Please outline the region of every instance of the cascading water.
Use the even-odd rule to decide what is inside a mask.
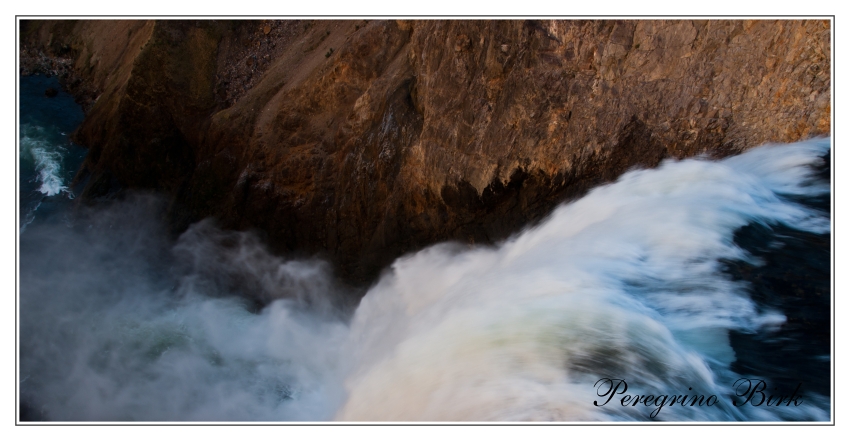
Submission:
[[[716,406],[668,406],[658,411],[657,420],[829,419],[828,398],[809,394],[805,405],[770,408],[732,405],[733,384],[741,376],[729,369],[737,357],[730,343],[729,331],[748,333],[770,332],[786,321],[783,312],[754,303],[745,283],[733,281],[722,270],[722,260],[753,262],[754,258],[733,242],[735,231],[750,224],[787,225],[815,234],[829,233],[828,214],[788,201],[791,196],[821,195],[830,191],[826,183],[813,181],[808,165],[816,163],[830,148],[827,139],[782,146],[764,147],[721,161],[690,160],[665,163],[657,169],[629,172],[613,184],[595,189],[582,199],[558,208],[545,222],[496,247],[466,250],[454,245],[438,245],[396,261],[392,272],[365,296],[353,318],[350,350],[358,365],[347,381],[350,397],[337,416],[344,419],[392,420],[646,420],[654,407],[621,406],[619,394],[613,404],[594,406],[600,390],[593,385],[602,378],[625,379],[631,395],[717,395]]]
[[[63,222],[34,222],[20,232],[20,391],[23,419],[78,420],[115,420],[604,421],[701,421],[830,420],[829,185],[822,172],[830,141],[819,139],[789,145],[761,147],[721,161],[698,159],[665,162],[658,169],[633,171],[575,201],[559,207],[544,221],[495,246],[437,245],[398,259],[367,293],[352,314],[342,305],[353,295],[333,279],[326,264],[316,261],[290,261],[271,255],[253,234],[221,231],[210,220],[196,224],[171,244],[155,216],[160,204],[153,196],[137,195],[99,208],[83,208]],[[49,166],[24,171],[25,155],[39,147],[30,140],[47,127],[21,120],[21,226],[26,225],[25,194],[37,186],[45,199],[61,197],[68,181],[39,177]],[[764,381],[766,394],[803,397],[778,406],[741,404],[741,378]],[[681,401],[632,404],[626,397],[678,395]],[[767,281],[793,276],[797,295],[794,299]],[[714,398],[690,406],[692,397]],[[268,303],[261,310],[250,298]],[[620,379],[629,390],[617,389]]]
[[[19,227],[22,232],[36,218],[39,211],[44,215],[48,215],[74,196],[68,187],[85,154],[85,150],[69,141],[68,136],[82,121],[83,113],[70,96],[64,93],[54,98],[47,98],[44,93],[48,87],[59,88],[56,79],[35,76],[21,80],[20,111],[20,148],[19,152],[20,176],[20,218]]]

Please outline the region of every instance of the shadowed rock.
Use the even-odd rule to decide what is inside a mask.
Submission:
[[[444,239],[489,244],[546,215],[554,206],[634,167],[653,167],[665,158],[731,154],[768,142],[789,142],[830,132],[830,32],[828,20],[648,20],[300,21],[22,21],[21,73],[43,71],[56,74],[89,111],[74,139],[91,150],[76,180],[85,186],[83,200],[114,196],[127,189],[155,189],[170,196],[169,218],[176,232],[205,217],[215,216],[225,228],[261,230],[277,252],[317,254],[330,258],[349,281],[366,283],[398,255]]]

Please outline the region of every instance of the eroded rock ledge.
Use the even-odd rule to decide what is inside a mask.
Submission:
[[[722,156],[768,142],[789,142],[830,132],[830,30],[828,21],[761,20],[585,21],[348,21],[37,21],[21,23],[21,73],[52,72],[87,108],[87,118],[74,137],[91,151],[77,178],[84,187],[83,200],[111,196],[127,189],[155,189],[172,197],[169,217],[177,230],[212,215],[226,228],[261,230],[278,252],[320,253],[334,261],[348,281],[366,282],[398,255],[444,239],[478,243],[498,240],[546,214],[556,204],[614,178],[631,167],[652,167],[664,158],[706,154]]]

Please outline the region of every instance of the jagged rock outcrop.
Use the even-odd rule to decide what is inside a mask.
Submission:
[[[276,250],[323,254],[332,259],[350,281],[367,281],[396,256],[433,242],[450,239],[479,243],[500,239],[549,211],[554,205],[635,167],[652,167],[666,157],[682,158],[699,154],[726,155],[767,142],[787,142],[830,133],[830,32],[828,20],[684,20],[588,21],[553,20],[351,21],[135,21],[23,22],[21,30],[22,72],[55,72],[90,110],[74,137],[91,151],[77,179],[85,186],[84,199],[103,197],[125,189],[155,189],[171,196],[170,217],[177,229],[212,215],[225,227],[262,230]]]

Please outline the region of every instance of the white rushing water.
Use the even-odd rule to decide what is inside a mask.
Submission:
[[[755,332],[780,325],[786,318],[778,311],[760,310],[749,297],[746,284],[732,281],[721,270],[719,259],[753,260],[732,242],[734,231],[750,223],[784,224],[815,233],[830,232],[829,219],[782,197],[828,194],[829,185],[812,181],[809,167],[829,151],[829,140],[822,139],[781,146],[765,146],[722,161],[699,160],[666,161],[658,169],[633,171],[571,203],[560,206],[543,222],[492,248],[443,243],[400,258],[366,294],[350,320],[335,312],[334,298],[343,296],[323,263],[287,261],[271,256],[251,234],[221,232],[206,221],[192,227],[173,248],[159,243],[153,227],[139,228],[137,233],[61,235],[50,229],[35,236],[32,254],[21,255],[51,269],[50,277],[21,270],[21,395],[52,420],[156,420],[564,421],[655,420],[829,420],[830,408],[826,397],[806,396],[801,406],[733,406],[729,397],[738,376],[729,369],[736,356],[729,342],[729,331]],[[715,404],[698,406],[668,405],[649,418],[656,406],[621,406],[620,395],[604,406],[595,406],[600,389],[594,386],[601,378],[626,379],[630,394],[717,396]],[[266,300],[277,299],[257,314],[231,295],[247,294]],[[169,287],[156,277],[160,251],[173,257]],[[94,226],[117,224],[128,211],[119,207],[117,216],[98,214]],[[81,250],[68,260],[57,249]]]
[[[21,184],[24,191],[21,195],[21,202],[20,233],[24,232],[31,223],[35,220],[37,212],[46,198],[58,197],[68,199],[73,199],[74,195],[68,188],[66,180],[63,176],[63,163],[65,158],[69,153],[67,148],[59,143],[59,139],[64,141],[65,134],[60,132],[54,127],[47,128],[34,124],[22,124],[20,132],[20,175],[27,177],[27,182]]]
[[[40,185],[38,191],[47,196],[53,196],[68,190],[61,175],[62,171],[62,156],[67,152],[65,147],[54,145],[47,140],[44,128],[26,124],[21,127],[21,155],[28,155],[34,164],[37,174],[37,178]]]

